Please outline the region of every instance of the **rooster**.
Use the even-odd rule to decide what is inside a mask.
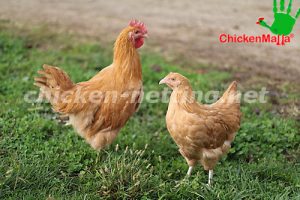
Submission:
[[[107,67],[103,69],[88,81],[77,83],[73,83],[67,74],[60,68],[47,65],[43,65],[43,69],[38,71],[41,76],[35,78],[35,85],[40,88],[40,97],[45,98],[50,102],[54,111],[69,117],[69,122],[74,128],[94,149],[99,150],[112,143],[118,134],[120,130],[137,110],[143,95],[142,74],[141,64],[139,54],[137,50],[144,44],[144,40],[147,36],[147,29],[145,24],[136,20],[132,20],[127,27],[123,29],[115,41],[114,48],[113,63]]]
[[[216,103],[209,105],[200,104],[196,101],[189,80],[185,77],[177,73],[171,73],[161,80],[159,84],[166,84],[173,90],[170,99],[166,119],[167,128],[171,136],[179,147],[179,151],[186,160],[189,166],[187,176],[190,176],[193,168],[197,163],[201,163],[205,170],[209,171],[208,185],[211,185],[213,174],[213,169],[222,155],[226,154],[229,150],[237,132],[240,126],[241,113],[240,110],[240,97],[237,91],[237,83],[234,81],[225,92],[221,98]]]

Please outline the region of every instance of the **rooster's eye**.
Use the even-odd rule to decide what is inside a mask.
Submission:
[[[135,34],[138,34],[139,32],[139,30],[137,30],[136,29]]]

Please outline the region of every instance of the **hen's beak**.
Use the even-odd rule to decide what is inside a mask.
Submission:
[[[167,82],[167,78],[162,78],[164,79],[160,80],[159,84],[166,84]]]

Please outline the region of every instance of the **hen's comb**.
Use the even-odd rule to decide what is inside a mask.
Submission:
[[[133,20],[132,20],[129,22],[129,26],[136,27],[140,29],[143,33],[147,33],[147,29],[144,23],[139,21],[135,19]]]

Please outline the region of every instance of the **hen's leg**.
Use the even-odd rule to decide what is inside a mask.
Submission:
[[[186,161],[189,166],[189,168],[187,172],[187,176],[190,176],[192,172],[193,168],[197,163],[197,160],[192,160],[188,158],[187,157],[185,153],[180,149],[179,150],[179,151],[183,157],[184,157]]]
[[[213,175],[213,170],[209,170],[208,184],[209,187],[212,183]]]
[[[187,176],[190,176],[193,168],[193,166],[189,166],[189,168],[187,172]]]

